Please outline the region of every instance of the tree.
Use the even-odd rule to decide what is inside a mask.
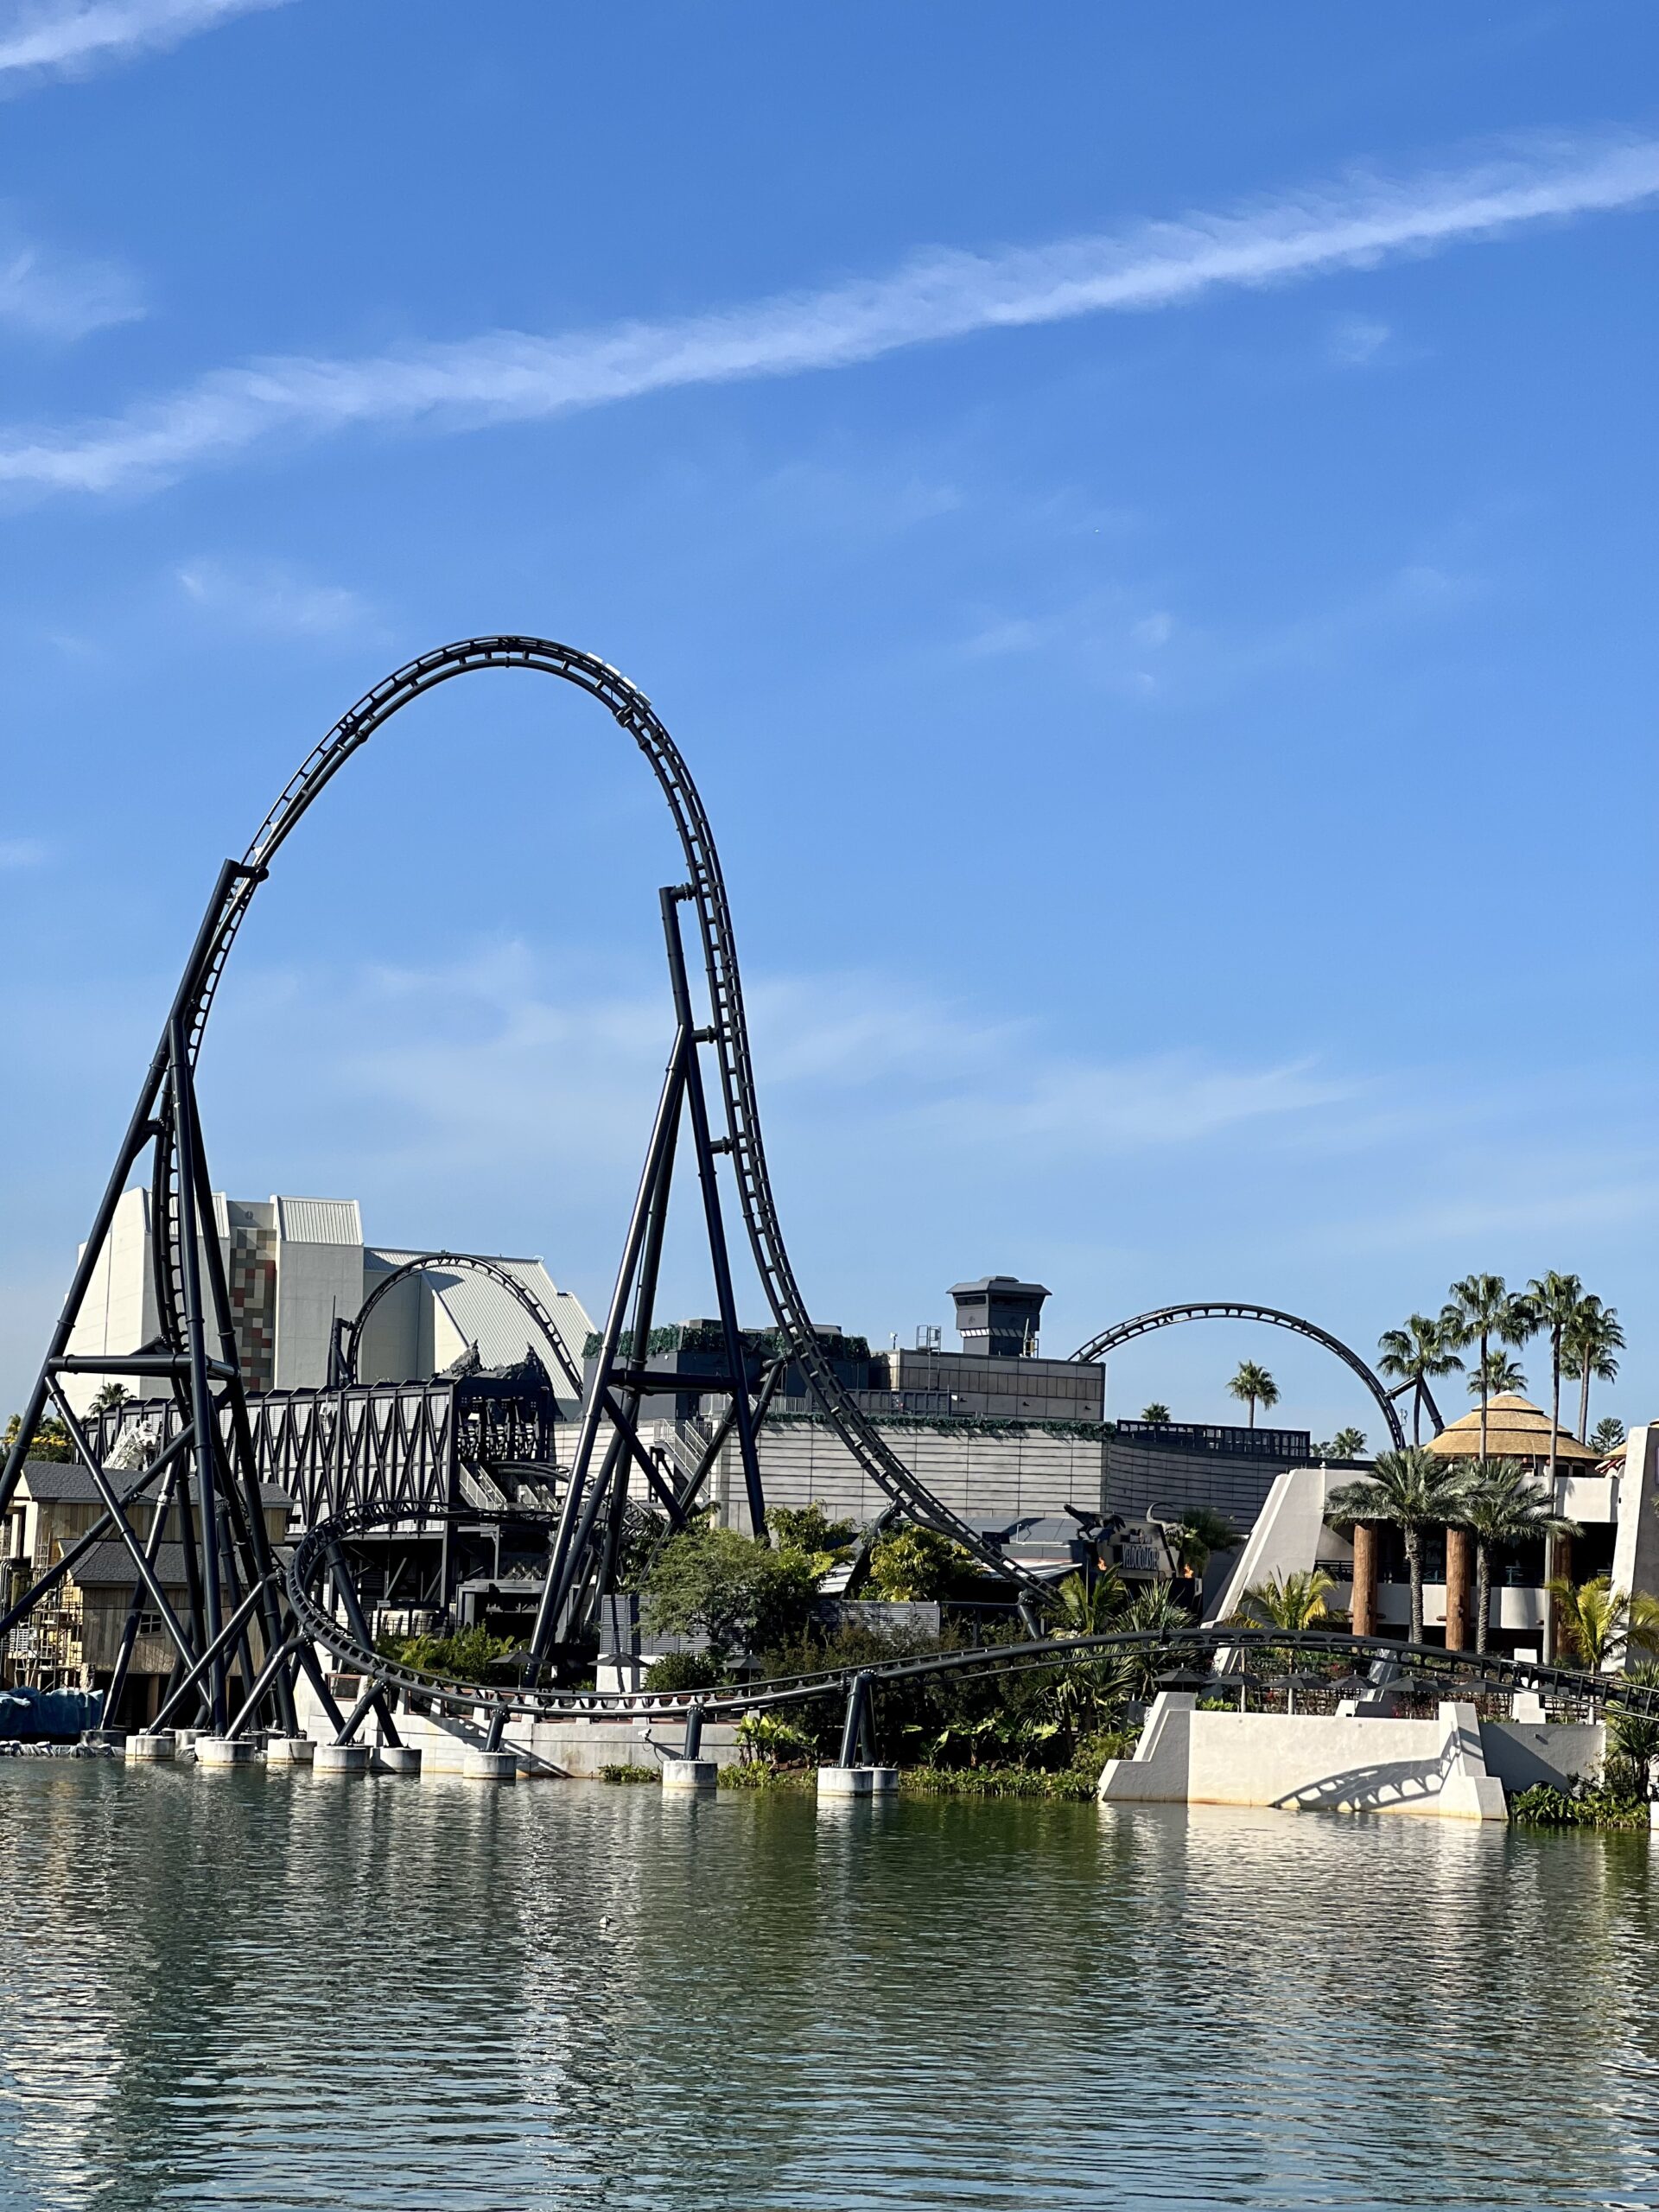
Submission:
[[[1525,1300],[1509,1291],[1503,1276],[1489,1274],[1471,1275],[1452,1284],[1440,1324],[1448,1345],[1459,1350],[1476,1344],[1478,1348],[1478,1376],[1483,1378],[1489,1373],[1488,1360],[1492,1342],[1519,1346],[1535,1332],[1534,1316]],[[1487,1404],[1491,1392],[1484,1380],[1471,1389],[1480,1400],[1480,1459],[1488,1458]]]
[[[652,1565],[643,1613],[644,1624],[652,1630],[705,1636],[712,1653],[723,1661],[738,1649],[753,1649],[787,1640],[803,1631],[818,1580],[809,1556],[791,1549],[773,1551],[769,1544],[732,1529],[701,1523],[667,1540]]]
[[[1098,1574],[1091,1584],[1077,1572],[1064,1578],[1054,1592],[1055,1611],[1051,1619],[1050,1633],[1059,1637],[1086,1637],[1107,1633],[1122,1608],[1126,1599],[1125,1588],[1115,1570],[1109,1569]]]
[[[1427,1382],[1446,1376],[1463,1367],[1455,1346],[1448,1338],[1443,1319],[1413,1313],[1403,1327],[1385,1331],[1379,1340],[1378,1371],[1386,1378],[1413,1385],[1413,1441],[1421,1444],[1421,1427]]]
[[[1165,1532],[1183,1573],[1201,1580],[1212,1553],[1234,1550],[1244,1541],[1244,1535],[1225,1515],[1208,1506],[1196,1505],[1185,1509],[1175,1522],[1165,1524]]]
[[[938,1602],[963,1593],[964,1587],[982,1578],[978,1565],[964,1548],[934,1529],[910,1524],[875,1544],[870,1554],[870,1585],[879,1596],[892,1602]]]
[[[1564,1578],[1550,1581],[1549,1593],[1558,1605],[1563,1639],[1581,1665],[1592,1671],[1618,1669],[1630,1648],[1652,1652],[1659,1649],[1659,1599],[1612,1588],[1610,1576],[1604,1574],[1579,1586]]]
[[[1172,1417],[1169,1408],[1160,1402],[1154,1402],[1142,1408],[1140,1419],[1143,1423],[1156,1426],[1169,1425]]]
[[[1274,1573],[1246,1592],[1239,1618],[1240,1624],[1263,1625],[1297,1634],[1313,1628],[1332,1616],[1325,1598],[1337,1585],[1328,1573],[1318,1567],[1307,1572]]]
[[[1143,1586],[1125,1605],[1114,1624],[1126,1633],[1148,1633],[1160,1641],[1125,1650],[1119,1662],[1124,1692],[1129,1697],[1145,1699],[1154,1694],[1157,1675],[1182,1656],[1179,1639],[1192,1627],[1192,1616],[1171,1581],[1160,1580]]]
[[[1469,1374],[1467,1382],[1468,1395],[1481,1401],[1483,1446],[1486,1438],[1486,1411],[1491,1399],[1505,1394],[1524,1391],[1528,1381],[1517,1361],[1501,1347],[1493,1347]]]
[[[1476,1547],[1476,1652],[1483,1655],[1487,1650],[1493,1554],[1497,1548],[1536,1539],[1577,1533],[1576,1525],[1554,1513],[1554,1487],[1538,1484],[1517,1459],[1501,1458],[1471,1464],[1454,1522],[1471,1532]]]
[[[31,1441],[28,1457],[32,1459],[67,1464],[74,1459],[75,1453],[67,1429],[60,1421],[48,1417],[41,1421]],[[10,1417],[0,1442],[0,1465],[15,1446],[21,1427],[21,1415],[15,1414]]]
[[[113,1379],[102,1385],[91,1402],[89,1411],[93,1415],[117,1409],[129,1400],[130,1394],[123,1384]]]
[[[1371,1477],[1340,1487],[1327,1498],[1326,1513],[1331,1521],[1392,1525],[1400,1529],[1406,1554],[1410,1586],[1411,1642],[1420,1644],[1423,1639],[1423,1544],[1426,1532],[1456,1520],[1465,1477],[1456,1461],[1438,1458],[1424,1447],[1413,1446],[1378,1455]]]
[[[1356,1459],[1363,1452],[1366,1440],[1363,1433],[1352,1427],[1339,1429],[1329,1441],[1313,1447],[1319,1459],[1343,1460]]]
[[[1587,1294],[1580,1301],[1563,1335],[1563,1372],[1580,1383],[1580,1406],[1577,1435],[1582,1443],[1587,1437],[1591,1379],[1611,1382],[1617,1378],[1619,1365],[1613,1355],[1624,1348],[1625,1339],[1615,1308],[1604,1306],[1599,1297]]]
[[[1605,1456],[1621,1449],[1626,1442],[1627,1433],[1625,1424],[1615,1417],[1608,1416],[1599,1421],[1590,1440],[1592,1446]]]
[[[801,1509],[773,1508],[768,1511],[768,1527],[779,1548],[825,1558],[825,1565],[819,1573],[844,1560],[858,1532],[858,1523],[852,1519],[830,1520],[821,1503],[816,1501]]]
[[[1557,1474],[1560,1389],[1564,1339],[1584,1297],[1581,1280],[1575,1274],[1551,1272],[1528,1283],[1526,1296],[1549,1344],[1551,1382],[1550,1437],[1548,1471],[1551,1500],[1554,1499]]]
[[[1257,1363],[1247,1360],[1242,1363],[1227,1386],[1230,1394],[1241,1402],[1248,1402],[1249,1411],[1249,1425],[1254,1428],[1257,1402],[1268,1410],[1279,1402],[1280,1391],[1269,1372]]]

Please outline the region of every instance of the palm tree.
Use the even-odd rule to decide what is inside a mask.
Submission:
[[[1585,1296],[1580,1279],[1575,1274],[1550,1272],[1529,1282],[1526,1294],[1541,1329],[1548,1334],[1550,1350],[1551,1393],[1551,1427],[1548,1474],[1552,1501],[1555,1495],[1560,1386],[1564,1338]]]
[[[1605,1456],[1621,1449],[1627,1440],[1626,1425],[1615,1417],[1608,1416],[1599,1421],[1590,1440],[1592,1446]]]
[[[1143,1699],[1152,1694],[1158,1673],[1191,1653],[1182,1651],[1181,1637],[1192,1628],[1192,1615],[1168,1580],[1143,1586],[1128,1601],[1112,1624],[1125,1633],[1151,1631],[1161,1641],[1121,1653],[1118,1662],[1126,1695]]]
[[[1049,1632],[1058,1637],[1087,1637],[1106,1633],[1126,1602],[1125,1588],[1116,1570],[1108,1568],[1090,1583],[1077,1572],[1065,1577],[1054,1592],[1058,1614],[1051,1622]]]
[[[1473,1535],[1476,1550],[1476,1653],[1484,1654],[1487,1649],[1493,1552],[1497,1548],[1536,1538],[1578,1533],[1577,1525],[1555,1515],[1554,1487],[1542,1487],[1529,1475],[1520,1460],[1503,1458],[1475,1462],[1469,1471],[1455,1522]]]
[[[1588,1426],[1591,1380],[1615,1381],[1619,1367],[1613,1355],[1624,1348],[1625,1340],[1615,1308],[1604,1306],[1599,1296],[1586,1294],[1563,1334],[1564,1373],[1581,1384],[1578,1437],[1585,1442]]]
[[[1413,1443],[1421,1443],[1421,1424],[1427,1381],[1450,1375],[1463,1364],[1443,1325],[1444,1320],[1414,1313],[1402,1327],[1385,1331],[1379,1340],[1378,1372],[1392,1380],[1413,1385]]]
[[[1485,1440],[1485,1411],[1491,1400],[1503,1394],[1524,1391],[1528,1379],[1517,1362],[1500,1347],[1494,1347],[1468,1376],[1468,1395],[1480,1397],[1483,1414],[1483,1445]]]
[[[1316,1567],[1307,1572],[1274,1573],[1246,1593],[1239,1619],[1240,1624],[1260,1624],[1297,1634],[1312,1629],[1330,1618],[1331,1610],[1325,1601],[1328,1592],[1336,1587],[1334,1580],[1324,1569]]]
[[[1254,1428],[1257,1402],[1268,1410],[1279,1402],[1280,1391],[1269,1372],[1256,1362],[1243,1361],[1227,1386],[1229,1393],[1242,1402],[1248,1401],[1249,1410],[1249,1426]]]
[[[1168,1425],[1172,1418],[1169,1408],[1160,1402],[1154,1402],[1143,1408],[1139,1419],[1145,1424],[1157,1426]]]
[[[1423,1544],[1426,1531],[1447,1525],[1457,1518],[1465,1476],[1457,1462],[1436,1457],[1425,1447],[1414,1446],[1378,1455],[1371,1477],[1339,1487],[1327,1499],[1326,1516],[1334,1522],[1365,1522],[1391,1525],[1400,1529],[1406,1552],[1410,1586],[1411,1642],[1420,1644],[1423,1639]]]
[[[1165,1524],[1165,1531],[1183,1573],[1201,1580],[1211,1554],[1233,1550],[1244,1541],[1244,1535],[1222,1511],[1203,1505],[1185,1508],[1175,1522]]]
[[[1471,1274],[1452,1284],[1440,1321],[1448,1344],[1459,1349],[1478,1345],[1478,1373],[1485,1372],[1491,1341],[1519,1346],[1535,1331],[1532,1312],[1525,1299],[1510,1292],[1502,1275]],[[1490,1390],[1483,1386],[1471,1391],[1480,1397],[1480,1459],[1488,1457],[1487,1404]]]
[[[1351,1426],[1339,1430],[1323,1450],[1323,1456],[1340,1460],[1357,1459],[1363,1450],[1366,1440],[1363,1433]]]
[[[1571,1651],[1587,1669],[1597,1671],[1617,1669],[1630,1649],[1659,1651],[1659,1599],[1612,1588],[1610,1576],[1605,1574],[1576,1586],[1565,1577],[1550,1582],[1549,1593],[1559,1607],[1562,1635]]]

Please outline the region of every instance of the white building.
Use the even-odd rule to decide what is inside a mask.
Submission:
[[[420,1252],[365,1245],[357,1200],[280,1196],[252,1202],[214,1193],[213,1211],[245,1381],[253,1392],[321,1388],[327,1382],[334,1324],[353,1319],[376,1285]],[[503,1286],[463,1267],[431,1265],[397,1285],[377,1306],[365,1332],[358,1364],[362,1382],[429,1378],[474,1351],[486,1368],[520,1360],[537,1333],[532,1318]],[[136,1351],[160,1333],[150,1251],[150,1193],[138,1187],[124,1193],[70,1344],[73,1354]],[[498,1257],[492,1263],[520,1282],[549,1315],[579,1370],[591,1324],[578,1299],[554,1285],[539,1258]],[[96,1376],[68,1377],[71,1400],[84,1409],[99,1385]],[[557,1387],[563,1382],[545,1347],[536,1346]]]

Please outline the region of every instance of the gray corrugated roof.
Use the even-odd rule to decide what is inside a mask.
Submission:
[[[273,1196],[278,1236],[282,1240],[325,1244],[362,1245],[363,1236],[359,1209],[357,1200]]]
[[[130,1588],[137,1579],[135,1560],[125,1545],[117,1540],[94,1544],[70,1572],[71,1579],[84,1588],[120,1585]],[[182,1593],[187,1587],[183,1549],[178,1543],[162,1543],[154,1566],[157,1580],[169,1594]]]

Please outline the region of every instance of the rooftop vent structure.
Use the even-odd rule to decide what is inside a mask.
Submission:
[[[1049,1293],[1046,1287],[1007,1275],[994,1275],[952,1287],[950,1294],[956,1304],[957,1325],[966,1352],[1006,1357],[1034,1357],[1037,1348],[1041,1308]]]

